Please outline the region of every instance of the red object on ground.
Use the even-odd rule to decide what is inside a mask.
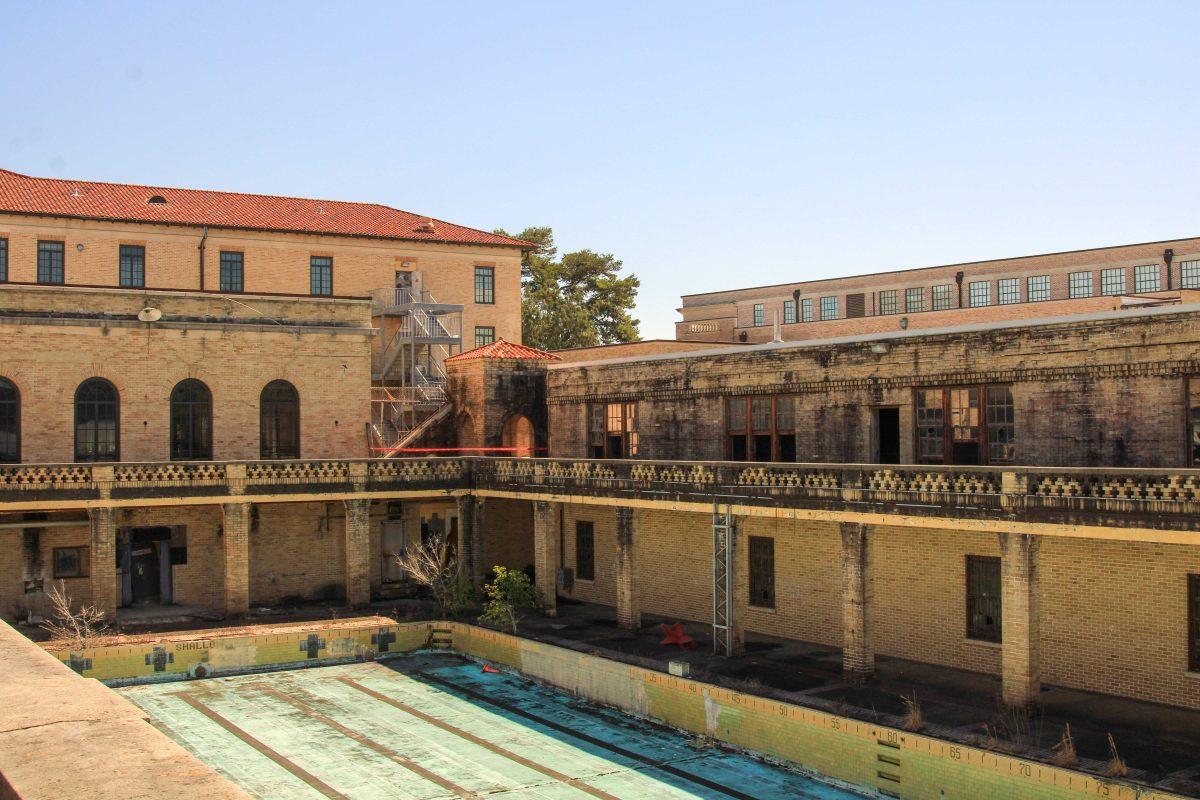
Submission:
[[[665,635],[660,644],[664,645],[677,644],[683,649],[687,650],[694,649],[697,645],[696,640],[688,635],[683,631],[681,622],[670,625],[663,623],[661,626]]]
[[[482,673],[500,673],[500,670],[490,665],[485,663],[482,668]]]

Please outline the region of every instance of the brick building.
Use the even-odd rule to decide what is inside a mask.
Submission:
[[[686,341],[765,343],[774,340],[777,321],[784,341],[820,339],[860,333],[886,333],[900,330],[940,328],[975,322],[988,323],[1092,313],[1119,308],[1177,301],[1200,287],[1200,238],[1184,239],[1072,251],[686,295],[682,296],[681,321],[676,323],[676,339]]]
[[[465,572],[477,582],[493,564],[533,568],[552,614],[560,597],[611,608],[615,623],[630,629],[653,617],[704,623],[721,653],[739,653],[748,633],[783,637],[839,652],[847,681],[870,681],[877,656],[992,674],[1007,704],[1035,705],[1043,683],[1195,709],[1200,707],[1200,477],[1196,469],[1200,309],[1183,286],[1189,244],[1175,242],[1174,276],[1145,297],[1040,318],[956,320],[880,330],[864,314],[804,341],[718,347],[654,343],[557,356],[519,346],[519,242],[372,206],[30,179],[0,174],[0,229],[7,283],[0,284],[0,448],[0,612],[10,617],[38,611],[51,580],[119,619],[125,607],[183,604],[237,617],[254,604],[337,597],[357,607],[404,585],[389,555],[438,531],[456,539]],[[369,408],[429,404],[409,427],[448,447],[548,452],[548,458],[475,456],[365,458],[382,422]],[[457,313],[466,329],[493,327],[455,357],[450,318]],[[1104,263],[1143,264],[1149,248]],[[444,365],[445,383],[432,380],[431,360]],[[407,377],[387,379],[388,359]]]

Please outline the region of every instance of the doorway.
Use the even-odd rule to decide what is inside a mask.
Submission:
[[[900,411],[898,407],[876,408],[876,453],[877,463],[884,464],[900,464]]]
[[[126,533],[122,556],[122,606],[168,604],[172,602],[171,559],[171,528],[167,527],[132,528]]]
[[[513,414],[505,423],[502,430],[502,446],[505,450],[505,456],[527,458],[534,454],[534,432],[533,427],[528,418],[520,414]]]

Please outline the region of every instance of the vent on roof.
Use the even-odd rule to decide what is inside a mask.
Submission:
[[[147,201],[148,204],[164,205],[168,202],[166,198],[161,195],[152,195]]]
[[[429,219],[418,226],[418,229],[423,232],[429,232],[431,233],[435,231],[435,224],[433,219]]]

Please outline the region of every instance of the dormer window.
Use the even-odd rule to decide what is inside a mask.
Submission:
[[[148,204],[161,205],[166,205],[168,202],[166,198],[161,195],[152,195],[147,201]]]

